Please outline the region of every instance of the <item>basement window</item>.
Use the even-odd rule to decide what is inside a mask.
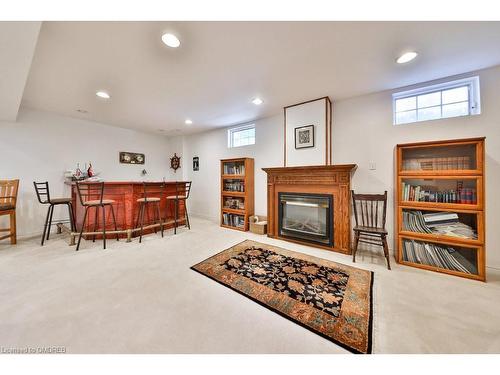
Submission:
[[[255,124],[250,124],[246,125],[228,129],[228,148],[231,148],[244,146],[251,145],[255,144]]]
[[[480,100],[479,77],[476,76],[463,79],[451,81],[397,93],[393,93],[393,124],[397,125],[439,119],[480,114]]]

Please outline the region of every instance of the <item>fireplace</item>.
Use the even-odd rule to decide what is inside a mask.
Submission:
[[[279,230],[279,235],[283,237],[321,244],[328,246],[333,246],[333,196],[328,194],[318,194],[283,192],[278,193],[279,206],[278,210]]]
[[[354,164],[340,165],[263,168],[267,175],[267,200],[268,236],[275,238],[340,252],[349,255],[351,242],[350,187],[351,177],[356,168]]]

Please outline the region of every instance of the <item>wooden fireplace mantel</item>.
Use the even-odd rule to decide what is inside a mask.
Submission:
[[[268,236],[294,242],[302,243],[313,246],[348,254],[350,253],[351,233],[350,195],[352,175],[357,168],[356,164],[313,166],[289,167],[263,168],[267,175],[267,205],[268,227]],[[334,217],[333,224],[334,241],[332,246],[328,246],[281,237],[279,233],[278,216],[279,201],[277,196],[281,192],[329,194],[333,196]]]

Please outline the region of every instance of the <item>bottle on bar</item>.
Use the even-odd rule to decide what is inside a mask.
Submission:
[[[77,163],[77,167],[75,171],[75,176],[77,179],[81,179],[80,178],[82,174],[82,172],[79,166],[79,163]]]

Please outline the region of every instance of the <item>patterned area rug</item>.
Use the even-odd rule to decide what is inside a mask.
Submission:
[[[253,241],[246,240],[205,260],[190,268],[246,296],[268,308],[354,353],[371,353],[372,339],[372,294],[373,272],[359,269],[308,255]]]

